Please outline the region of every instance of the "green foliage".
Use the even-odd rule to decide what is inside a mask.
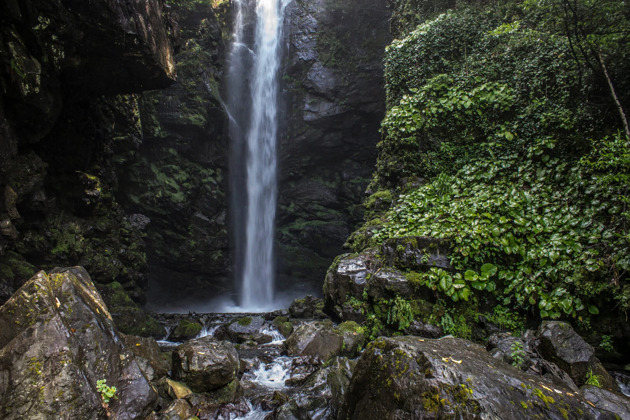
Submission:
[[[590,385],[598,387],[602,387],[603,381],[603,376],[599,375],[593,373],[592,368],[589,368],[589,370],[586,375],[585,379],[585,383],[586,385]]]
[[[603,302],[612,299],[620,310],[630,309],[630,285],[626,284],[630,262],[630,238],[628,232],[630,169],[629,140],[623,135],[609,133],[610,109],[593,105],[603,93],[595,73],[599,70],[576,58],[573,41],[549,21],[548,11],[512,3],[495,9],[455,9],[422,24],[404,40],[393,42],[385,56],[389,108],[382,125],[383,136],[373,187],[397,191],[392,208],[375,215],[379,217],[362,229],[354,244],[357,251],[362,246],[373,246],[391,238],[426,236],[448,240],[451,245],[450,259],[455,272],[434,268],[424,273],[412,273],[415,287],[427,287],[458,302],[478,296],[485,300],[497,299],[502,307],[525,312],[535,309],[543,318],[573,317],[583,322],[598,314]],[[518,320],[503,319],[512,328],[517,326]],[[580,0],[580,7],[596,7],[585,0]],[[617,18],[609,27],[623,27]],[[561,0],[544,0],[545,5]]]
[[[237,320],[237,323],[242,326],[248,326],[251,324],[252,320],[252,318],[250,317],[242,317]]]
[[[599,344],[599,347],[603,350],[607,352],[611,352],[614,351],[613,338],[612,336],[608,335],[602,335],[601,340]]]
[[[476,9],[467,9],[462,14],[449,11],[419,25],[409,36],[402,40],[396,40],[386,48],[385,65],[387,104],[389,109],[396,104],[409,89],[421,87],[434,75],[456,69],[462,69],[462,57],[466,56],[467,52],[471,51],[481,35],[492,27],[494,18],[481,14]]]
[[[387,324],[396,326],[399,331],[402,331],[408,327],[414,319],[414,315],[410,303],[400,296],[396,296],[395,299],[389,301],[389,309],[387,315]]]
[[[385,327],[382,322],[380,318],[377,314],[373,312],[369,312],[366,317],[365,330],[367,335],[368,341],[372,341],[383,334],[385,331]]]
[[[519,341],[514,341],[511,346],[510,349],[511,352],[510,355],[512,359],[512,365],[517,368],[522,368],[524,361],[524,356],[525,354],[523,348],[523,343]]]
[[[461,313],[455,310],[451,310],[440,317],[439,324],[446,334],[450,334],[456,337],[470,339],[472,335],[472,331],[470,323],[474,321],[471,319],[467,319],[464,313]]]
[[[106,383],[106,379],[97,380],[97,386],[96,384],[97,391],[101,396],[102,402],[107,405],[111,399],[117,399],[116,393],[118,389],[114,386],[109,387]]]
[[[588,188],[590,177],[556,159],[543,159],[539,162],[523,161],[516,155],[504,155],[499,161],[478,161],[465,166],[452,181],[449,194],[441,195],[433,184],[429,184],[401,197],[397,206],[387,215],[388,223],[373,236],[377,239],[408,236],[429,236],[452,240],[454,246],[450,261],[458,271],[454,274],[435,268],[425,274],[424,284],[449,296],[454,300],[467,300],[473,289],[503,296],[503,305],[514,303],[525,309],[537,305],[543,317],[557,318],[562,314],[574,316],[585,308],[583,301],[593,299],[604,290],[610,289],[610,282],[593,282],[594,273],[602,273],[612,260],[625,271],[628,263],[628,237],[621,238],[617,249],[609,249],[605,256],[596,248],[602,240],[618,238],[618,229],[603,215],[611,211],[615,214],[615,200],[600,189]],[[528,155],[536,155],[533,146]],[[598,312],[594,305],[590,312]]]
[[[525,329],[524,320],[524,316],[520,316],[508,307],[501,305],[496,305],[493,309],[493,313],[487,315],[488,320],[501,328],[501,329],[510,331],[514,333],[520,333]]]

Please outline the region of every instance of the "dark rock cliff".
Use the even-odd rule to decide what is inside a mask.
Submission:
[[[122,194],[125,206],[148,217],[151,221],[147,226],[147,252],[151,283],[149,301],[157,308],[165,299],[198,297],[204,292],[206,298],[229,287],[227,274],[230,263],[228,248],[226,178],[228,155],[227,118],[220,95],[225,48],[222,31],[228,30],[223,22],[228,13],[227,2],[214,7],[210,4],[179,2],[173,1],[170,9],[178,24],[177,30],[178,36],[174,46],[179,81],[167,89],[143,93],[140,104],[144,142],[140,148],[138,160],[124,169]]]
[[[286,128],[280,142],[280,191],[278,215],[279,271],[281,283],[289,278],[306,280],[319,290],[331,258],[338,254],[345,240],[362,216],[361,200],[376,157],[376,145],[379,139],[378,129],[384,113],[384,97],[382,59],[384,48],[389,42],[389,12],[385,0],[355,0],[344,2],[333,0],[304,1],[294,0],[287,10],[288,51],[285,56],[286,68],[283,79],[287,110]]]
[[[68,0],[46,1],[6,1],[0,2],[0,223],[0,286],[3,301],[38,268],[64,264],[83,264],[98,282],[107,283],[118,280],[139,300],[142,296],[146,271],[141,224],[120,208],[115,197],[118,182],[117,167],[132,156],[142,140],[136,92],[169,86],[175,78],[174,63],[168,34],[172,25],[161,0],[136,0],[124,2],[101,0],[88,2]]]

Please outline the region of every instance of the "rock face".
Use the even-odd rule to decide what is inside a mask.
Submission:
[[[613,413],[615,415],[622,419],[630,419],[630,400],[629,398],[592,385],[585,385],[580,390],[583,396],[589,401],[599,408],[602,408]]]
[[[156,341],[152,338],[142,337],[127,335],[122,335],[127,347],[135,355],[136,361],[147,378],[152,382],[157,380],[166,376],[170,367],[166,361],[162,358],[160,350]]]
[[[254,342],[261,344],[270,342],[273,340],[271,336],[262,332],[264,328],[265,320],[259,316],[253,317],[244,317],[237,319],[228,325],[223,329],[220,328],[215,335],[216,336],[224,337],[235,343]]]
[[[274,413],[276,419],[292,419],[296,418],[321,419],[336,419],[352,376],[352,372],[356,362],[343,357],[336,357],[319,370],[310,375],[299,391],[290,401],[277,408]]]
[[[611,412],[594,408],[581,396],[570,389],[550,383],[539,377],[527,374],[501,361],[494,359],[481,347],[462,339],[446,338],[435,340],[408,336],[393,338],[380,338],[370,343],[357,363],[339,418],[357,419],[480,418],[520,419],[543,418],[587,419],[614,418]]]
[[[341,355],[351,357],[355,357],[363,347],[365,339],[365,335],[362,328],[357,323],[350,321],[341,324],[335,328],[330,320],[326,320],[307,323],[297,328],[287,339],[285,343],[288,355],[293,356],[309,356],[316,357],[324,362],[334,356]]]
[[[602,386],[610,390],[619,391],[616,382],[602,365],[595,355],[594,349],[581,337],[577,334],[569,324],[556,321],[547,321],[542,323],[538,331],[537,349],[541,356],[555,364],[565,371],[578,386],[584,385],[587,379],[587,374],[600,376]]]
[[[119,335],[103,302],[83,267],[55,270],[47,274],[41,271],[32,278],[9,300],[0,309],[0,417],[7,419],[40,418],[57,418],[61,412],[67,418],[103,419],[107,417],[95,385],[99,379],[106,379],[108,385],[117,387],[116,399],[110,401],[109,408],[117,419],[134,419],[148,414],[154,407],[157,396],[137,364],[133,354]]]
[[[194,392],[202,392],[213,391],[225,386],[234,381],[239,370],[239,357],[233,345],[226,341],[219,341],[210,336],[191,340],[179,346],[173,353],[173,379],[184,381]]]
[[[338,254],[346,238],[361,217],[360,203],[375,160],[379,125],[384,113],[384,94],[382,76],[382,57],[385,45],[389,42],[388,11],[385,0],[350,1],[322,0],[310,1],[296,0],[287,7],[287,33],[289,47],[286,53],[287,68],[283,80],[287,109],[286,129],[280,144],[280,178],[278,219],[279,267],[281,279],[289,277],[321,282],[331,258]]]
[[[50,2],[36,0],[12,1],[0,3],[0,13],[3,23],[0,29],[0,82],[3,86],[0,101],[0,253],[0,282],[5,290],[3,301],[35,272],[36,267],[53,267],[58,264],[86,266],[97,282],[108,283],[117,280],[139,301],[146,285],[146,267],[142,228],[132,224],[114,196],[118,184],[117,167],[130,159],[142,140],[136,96],[131,93],[168,86],[175,78],[173,54],[169,38],[171,22],[162,0],[96,1],[57,0]]]
[[[228,2],[215,8],[208,2],[174,2],[170,10],[178,23],[174,57],[178,73],[178,81],[167,89],[143,93],[139,105],[144,139],[139,151],[139,159],[126,167],[121,177],[124,181],[121,198],[125,206],[150,218],[151,222],[146,228],[152,293],[149,299],[156,307],[180,297],[199,296],[200,288],[213,295],[227,288],[227,272],[230,266],[228,247],[226,177],[228,157],[227,118],[220,96],[225,50],[221,24],[216,16],[225,15]]]

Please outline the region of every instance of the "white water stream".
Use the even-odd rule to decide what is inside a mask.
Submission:
[[[230,56],[229,79],[230,112],[233,116],[231,129],[232,143],[232,193],[235,197],[232,202],[233,221],[236,225],[235,233],[236,251],[236,271],[241,283],[240,307],[248,311],[263,311],[273,306],[274,292],[274,234],[277,194],[277,179],[276,145],[278,133],[278,112],[279,72],[281,57],[282,28],[287,0],[236,0],[233,42]],[[252,49],[248,47],[246,25],[251,18],[248,14],[253,9],[247,1],[255,1],[255,27]],[[246,158],[245,166],[236,160]],[[245,188],[246,200],[240,198]]]

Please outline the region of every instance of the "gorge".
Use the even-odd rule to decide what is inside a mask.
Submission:
[[[138,418],[142,419],[481,418],[630,418],[628,397],[630,330],[626,314],[630,306],[628,221],[629,141],[624,129],[630,89],[629,33],[630,11],[622,1],[550,0],[531,1],[301,0],[289,1],[119,0],[1,0],[0,11],[0,418]]]

